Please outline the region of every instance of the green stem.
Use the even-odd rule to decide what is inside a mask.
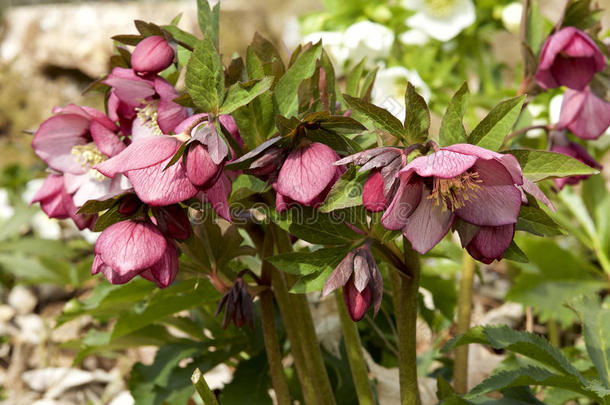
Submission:
[[[205,405],[219,405],[215,395],[211,390],[207,384],[204,377],[202,372],[197,368],[193,373],[191,379],[192,383]]]
[[[399,367],[400,396],[402,405],[421,405],[417,375],[416,336],[416,329],[418,298],[418,292],[420,273],[420,263],[418,254],[412,248],[410,243],[405,237],[404,242],[404,264],[409,274],[403,274],[398,271],[391,271],[393,294],[393,299],[395,310],[398,335]]]
[[[461,334],[465,333],[469,330],[471,318],[471,313],[473,284],[475,269],[475,261],[465,250],[463,254],[460,287],[457,306],[458,313],[457,316],[457,333]],[[457,393],[464,394],[468,391],[468,361],[469,345],[464,345],[456,348],[455,351],[454,376],[454,388]]]
[[[315,331],[313,320],[307,299],[306,294],[290,294],[289,296],[293,306],[292,310],[295,317],[301,337],[300,341],[310,373],[314,381],[315,388],[318,398],[320,404],[335,405],[335,400],[332,388],[322,355]],[[277,227],[274,227],[274,232],[279,253],[286,253],[292,251],[292,246],[288,234]]]
[[[294,359],[295,365],[301,388],[304,401],[306,405],[313,405],[318,404],[316,390],[314,389],[313,376],[309,371],[299,332],[300,327],[295,316],[293,303],[288,291],[287,283],[283,273],[278,270],[272,272],[272,284],[274,293],[284,324],[285,329],[289,340],[291,344],[291,352]]]
[[[276,400],[279,405],[287,405],[291,404],[291,398],[282,362],[282,354],[278,338],[275,322],[273,299],[273,294],[270,289],[263,291],[260,295],[262,322],[264,341],[273,387],[276,394]],[[261,258],[263,262],[261,274],[262,280],[266,285],[270,285],[271,281],[271,274],[272,270],[265,258],[271,255],[273,251],[273,239],[270,235],[265,237],[261,254]]]
[[[350,318],[341,292],[338,289],[335,293],[335,297],[339,314],[344,339],[352,376],[360,405],[375,405],[372,387],[369,380],[367,368],[363,355],[362,347],[357,326]]]
[[[559,326],[555,320],[551,319],[547,322],[547,332],[548,338],[552,345],[556,347],[560,347],[560,335]]]

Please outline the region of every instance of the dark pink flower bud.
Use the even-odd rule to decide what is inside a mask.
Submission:
[[[92,274],[102,273],[113,284],[123,284],[138,275],[156,283],[161,289],[170,285],[176,277],[178,266],[178,257],[176,247],[165,238],[157,228],[150,222],[129,220],[113,224],[102,232],[96,242],[94,250],[95,256],[92,268]]]
[[[338,288],[343,287],[344,299],[349,313],[352,320],[356,322],[362,319],[369,308],[373,303],[375,315],[379,310],[383,293],[383,282],[381,274],[377,266],[368,244],[349,252],[346,256],[336,268],[325,283],[323,291],[323,297],[327,295]]]
[[[574,158],[582,162],[595,169],[601,170],[602,166],[589,154],[586,148],[576,143],[571,142],[567,142],[564,144],[555,144],[551,149],[552,152],[560,153]],[[587,179],[590,175],[584,175],[582,176],[574,176],[562,178],[556,178],[553,180],[555,184],[560,190],[568,184],[573,185],[577,184],[581,181]]]
[[[252,299],[247,289],[247,287],[242,277],[238,277],[235,282],[231,290],[224,294],[217,308],[215,315],[218,315],[224,308],[225,314],[222,325],[226,329],[231,321],[239,328],[240,328],[247,323],[250,324],[251,329],[254,329],[254,308]]]
[[[384,195],[384,181],[380,170],[373,170],[370,174],[364,186],[362,194],[363,205],[369,212],[377,212],[385,210],[389,204]]]
[[[131,58],[131,62],[133,70],[139,73],[157,73],[162,71],[168,67],[173,62],[175,53],[171,45],[161,36],[149,36],[138,43],[133,52]]]
[[[191,234],[191,224],[185,210],[177,204],[164,207],[153,207],[152,210],[154,216],[157,222],[157,226],[160,231],[167,236],[177,240],[184,240],[189,238]]]
[[[557,129],[568,129],[577,136],[582,139],[596,139],[600,137],[610,125],[610,103],[603,100],[598,97],[587,87],[584,91],[579,91],[568,89],[565,92],[561,108],[560,119],[557,125]]]
[[[119,213],[125,216],[129,216],[135,213],[140,207],[142,203],[136,195],[132,194],[129,194],[123,197],[119,203],[118,209]]]
[[[565,86],[577,90],[583,90],[591,80],[594,74],[604,69],[606,65],[604,56],[593,40],[583,32],[573,27],[566,27],[549,37],[542,48],[539,65],[535,77],[538,84],[545,89]]]
[[[222,171],[223,165],[218,165],[214,163],[207,149],[200,143],[196,142],[189,147],[186,159],[186,173],[190,181],[195,185],[200,187],[204,187],[217,181],[219,176]]]

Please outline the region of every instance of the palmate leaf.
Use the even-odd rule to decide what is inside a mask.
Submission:
[[[237,109],[249,103],[257,97],[268,90],[271,86],[273,82],[273,77],[265,77],[265,78],[247,83],[241,83],[239,82],[230,87],[228,91],[225,99],[219,111],[222,114],[229,114],[233,112]]]
[[[561,374],[574,377],[581,384],[586,384],[586,381],[579,372],[560,351],[560,350],[552,345],[545,339],[535,334],[531,333],[514,330],[504,324],[503,326],[478,326],[469,330],[466,334],[459,335],[452,339],[443,347],[442,351],[447,352],[459,346],[466,344],[476,343],[489,345],[495,349],[503,349],[520,354],[543,364],[548,367],[557,371]]]
[[[463,118],[466,111],[469,95],[468,85],[464,83],[452,98],[442,119],[439,131],[439,145],[443,147],[459,143],[467,143],[467,136],[463,124]]]
[[[369,173],[365,172],[358,173],[354,167],[351,167],[333,186],[324,203],[320,208],[320,212],[330,212],[334,210],[352,207],[362,204],[362,193],[366,180],[368,179]]]
[[[329,269],[333,270],[352,248],[349,246],[340,246],[342,247],[324,248],[309,252],[293,252],[281,254],[267,258],[266,260],[279,270],[291,274],[305,276],[324,271]]]
[[[195,105],[205,112],[217,112],[224,95],[224,73],[220,58],[212,41],[209,37],[203,37],[205,38],[197,43],[187,65],[187,69],[185,79],[187,91]]]
[[[508,152],[516,157],[520,164],[525,177],[532,181],[536,182],[544,179],[556,177],[563,177],[581,175],[589,175],[599,173],[597,170],[573,158],[559,153],[536,150],[511,150]]]
[[[352,97],[346,94],[342,95],[349,106],[349,107],[353,109],[354,116],[358,118],[362,118],[363,123],[371,130],[380,129],[396,137],[401,138],[405,138],[405,130],[403,124],[389,112],[382,108],[358,98]]]
[[[594,400],[600,400],[599,396],[584,387],[581,381],[575,375],[562,375],[551,372],[546,369],[532,366],[527,366],[518,369],[494,373],[470,391],[465,398],[473,398],[490,392],[497,391],[508,388],[534,385],[535,386],[548,386],[564,388],[584,395]]]

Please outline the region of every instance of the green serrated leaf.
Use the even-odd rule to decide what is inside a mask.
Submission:
[[[600,399],[596,395],[584,389],[578,378],[572,375],[562,375],[553,373],[545,369],[531,366],[527,366],[514,370],[505,370],[494,373],[470,391],[466,396],[467,400],[483,394],[508,388],[533,385],[538,386],[551,386],[564,388],[580,393],[596,400]]]
[[[320,58],[322,50],[321,43],[317,43],[302,53],[279,80],[276,85],[274,91],[274,97],[279,113],[286,117],[291,117],[296,115],[298,111],[298,91],[299,87],[303,81],[311,77],[315,72],[317,61]]]
[[[219,111],[220,114],[229,114],[241,107],[249,103],[257,97],[268,90],[269,90],[273,82],[273,77],[266,77],[253,83],[244,84],[239,82],[230,87],[228,91],[225,99]]]
[[[439,134],[439,145],[442,147],[460,143],[467,143],[467,138],[463,123],[463,118],[467,108],[469,93],[467,83],[464,83],[452,98],[442,119]]]
[[[497,151],[502,145],[505,138],[509,134],[520,114],[525,96],[519,96],[501,102],[492,109],[488,114],[473,130],[468,137],[468,142],[493,151]]]
[[[380,129],[400,139],[405,138],[405,129],[402,123],[388,111],[364,100],[344,94],[343,96],[350,108],[352,108],[354,116],[358,119],[362,116],[365,126],[371,130]]]
[[[175,25],[165,25],[161,27],[161,28],[170,34],[177,43],[187,49],[192,51],[195,47],[198,41],[199,41],[197,37],[188,32],[181,29]]]
[[[349,246],[340,246],[342,247],[324,248],[309,252],[294,252],[286,253],[267,258],[266,260],[279,270],[291,274],[304,276],[324,271],[329,269],[333,270],[352,248]]]
[[[299,206],[281,213],[271,212],[271,219],[283,229],[300,238],[311,243],[327,245],[338,245],[350,243],[355,240],[363,238],[361,234],[357,233],[344,223],[347,221],[354,221],[349,215],[342,211],[329,213],[322,213],[315,209],[309,207]]]
[[[529,261],[527,256],[519,247],[513,240],[505,252],[504,251],[503,259],[514,261],[520,263],[528,263]]]
[[[266,182],[254,176],[242,174],[237,177],[232,184],[232,191],[229,200],[231,202],[238,201],[247,198],[252,195],[257,194],[263,193],[268,186]]]
[[[537,150],[510,150],[509,152],[517,158],[524,174],[529,180],[536,182],[547,178],[560,177],[564,177],[580,175],[589,175],[599,173],[597,170],[573,158],[559,153]]]
[[[600,376],[602,385],[605,390],[610,390],[610,310],[601,307],[601,304],[597,296],[581,296],[569,305],[576,313],[583,324],[585,342],[588,353],[592,361]]]
[[[364,58],[353,68],[347,76],[346,85],[346,94],[347,94],[353,97],[358,97],[359,91],[359,87],[362,76],[364,71],[364,66],[367,59]]]
[[[187,92],[191,97],[195,105],[205,112],[217,112],[221,101],[224,95],[224,73],[220,58],[211,40],[207,37],[197,43],[187,65],[186,77],[185,78]]]
[[[211,10],[209,0],[197,0],[197,14],[199,27],[203,35],[211,40],[215,47],[215,49],[219,49],[219,24],[220,2],[217,2]]]
[[[559,225],[545,212],[539,207],[532,205],[522,205],[519,213],[519,217],[515,229],[529,232],[536,235],[543,236],[555,236],[564,234]]]
[[[420,143],[425,142],[430,125],[430,112],[424,98],[416,92],[415,87],[408,81],[405,97],[405,117],[404,126],[406,138],[409,144]]]

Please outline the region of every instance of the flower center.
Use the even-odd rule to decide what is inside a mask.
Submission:
[[[77,161],[85,170],[89,170],[88,174],[99,181],[103,181],[106,177],[95,169],[92,168],[97,164],[107,160],[107,157],[98,150],[94,142],[92,142],[87,144],[74,146],[71,150],[71,154],[75,156]]]
[[[428,13],[436,17],[447,17],[455,7],[456,0],[424,0],[425,2],[426,9]]]
[[[450,210],[453,211],[463,207],[470,201],[477,198],[480,187],[479,183],[483,182],[479,178],[479,174],[475,171],[469,171],[452,178],[446,179],[434,177],[431,194],[426,198],[434,200],[435,207],[441,207],[442,211]]]
[[[145,107],[139,107],[135,109],[138,117],[141,121],[141,125],[151,130],[152,134],[157,135],[164,135],[160,128],[157,120],[158,116],[158,102],[154,101],[150,102],[146,102]]]

